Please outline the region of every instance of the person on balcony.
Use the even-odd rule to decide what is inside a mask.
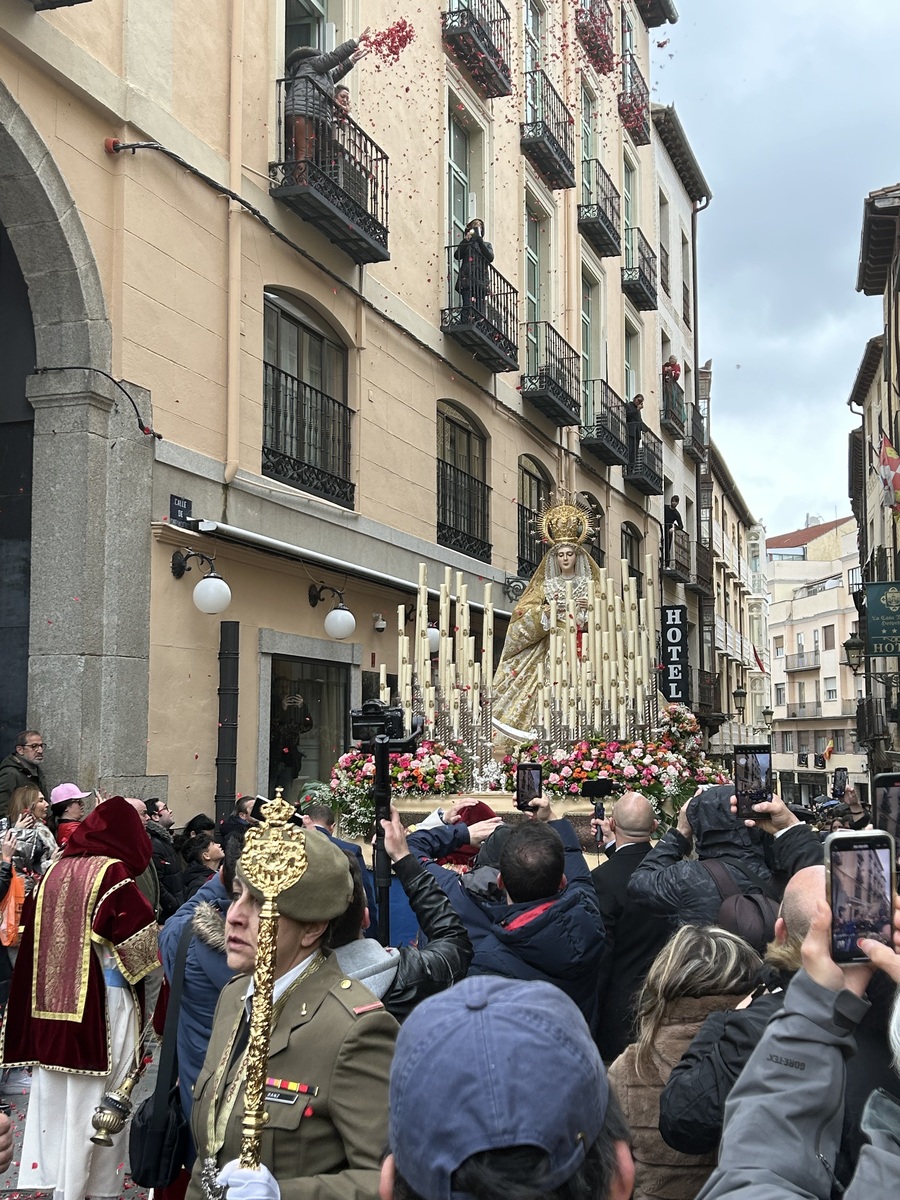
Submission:
[[[663,366],[662,371],[664,381],[678,383],[681,373],[681,368],[675,355],[673,353]]]
[[[629,467],[633,468],[637,459],[637,453],[640,445],[643,422],[641,411],[644,404],[644,398],[642,394],[636,394],[632,400],[625,402],[625,412]]]
[[[309,46],[296,48],[286,58],[287,81],[285,105],[285,159],[296,164],[293,181],[304,185],[308,179],[307,165],[310,160],[320,165],[331,153],[331,133],[338,111],[335,105],[335,85],[370,51],[362,45],[369,32],[368,26],[358,39],[350,39],[328,53]]]
[[[664,506],[664,558],[666,566],[670,565],[673,539],[673,530],[676,526],[679,530],[684,528],[682,518],[678,508],[680,497],[674,494]]]
[[[488,290],[488,265],[494,260],[494,252],[491,244],[484,239],[484,223],[480,218],[475,218],[466,225],[463,237],[455,252],[455,258],[459,264],[455,288],[460,295],[462,306],[466,308],[473,308],[479,316],[485,316],[484,300]]]

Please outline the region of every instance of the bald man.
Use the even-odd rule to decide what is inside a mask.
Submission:
[[[741,1010],[711,1014],[673,1071],[660,1099],[660,1133],[670,1146],[689,1155],[710,1152],[719,1146],[726,1098],[763,1033],[771,1016],[782,1007],[786,987],[801,965],[800,949],[814,916],[817,902],[825,896],[825,867],[820,865],[800,869],[787,884],[775,928],[775,938],[766,951],[765,962],[770,971],[765,990]],[[859,1121],[867,1096],[879,1086],[900,1100],[900,1081],[890,1067],[891,1055],[886,1032],[889,1009],[895,988],[883,977],[875,976],[867,997],[873,1004],[857,1031],[858,1053],[848,1059],[846,1099],[841,1147],[834,1174],[844,1186],[850,1181],[862,1143]]]
[[[673,931],[668,918],[652,914],[630,901],[627,894],[629,879],[649,851],[658,824],[651,803],[639,793],[627,792],[613,806],[609,820],[610,833],[615,837],[615,853],[591,873],[607,934],[606,949],[598,972],[599,1012],[596,1039],[602,1058],[609,1064],[634,1040],[633,1025],[635,998],[654,959]]]

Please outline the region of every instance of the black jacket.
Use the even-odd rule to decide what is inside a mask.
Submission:
[[[791,974],[786,972],[775,985],[779,990],[763,993],[742,1010],[712,1013],[707,1018],[687,1051],[673,1070],[659,1100],[659,1129],[664,1140],[673,1148],[687,1154],[705,1154],[717,1149],[722,1131],[725,1103],[731,1090],[763,1034],[770,1018],[781,1009]],[[900,1099],[900,1081],[891,1068],[886,1029],[893,988],[885,977],[874,977],[867,996],[872,1005],[856,1031],[857,1053],[847,1060],[846,1100],[841,1148],[835,1164],[835,1174],[845,1186],[851,1177],[863,1142],[859,1124],[866,1099],[875,1088],[882,1088]]]
[[[733,859],[781,891],[788,877],[801,867],[823,862],[821,845],[806,825],[794,826],[777,838],[747,827],[730,813],[730,799],[734,791],[732,783],[709,788],[690,802],[689,817],[693,828],[698,859]],[[709,925],[717,921],[722,901],[713,879],[698,861],[686,860],[692,845],[675,829],[670,829],[632,875],[628,887],[629,899],[651,912],[673,918],[677,924]],[[743,892],[753,890],[744,873],[726,861],[726,869]]]
[[[650,843],[625,843],[618,847],[614,855],[591,872],[606,932],[606,944],[598,973],[598,1016],[596,1041],[605,1062],[612,1063],[633,1039],[634,1004],[636,996],[658,952],[670,937],[674,927],[668,918],[649,913],[628,897],[628,881],[651,849]]]
[[[5,757],[0,764],[0,819],[7,816],[10,798],[17,788],[32,785],[37,786],[49,802],[50,794],[40,765],[24,760],[14,752]]]
[[[212,877],[215,872],[201,862],[189,862],[182,873],[183,893],[183,898],[185,902],[193,897]]]
[[[185,898],[183,873],[179,856],[170,833],[155,821],[148,821],[146,830],[151,842],[153,863],[156,870],[159,883],[159,920],[162,925],[181,906]]]
[[[577,835],[569,820],[562,819],[549,822],[560,836],[564,846],[566,886],[553,897],[515,904],[494,901],[465,887],[460,876],[430,860],[443,857],[471,840],[464,823],[417,830],[409,836],[410,851],[426,861],[427,870],[434,874],[467,929],[475,951],[469,974],[491,974],[526,980],[542,980],[555,984],[577,1004],[593,1030],[597,1012],[597,973],[606,939],[597,899]]]

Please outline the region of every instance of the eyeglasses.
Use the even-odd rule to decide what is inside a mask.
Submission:
[[[32,749],[46,749],[46,743],[40,742],[35,743],[26,743],[23,748]]]

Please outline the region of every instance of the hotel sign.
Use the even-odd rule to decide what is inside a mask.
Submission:
[[[866,640],[865,653],[867,657],[894,656],[900,655],[900,587],[896,582],[870,584],[866,584]]]
[[[668,701],[690,705],[690,673],[688,659],[688,629],[687,606],[662,606],[662,655],[663,667],[661,689]]]

